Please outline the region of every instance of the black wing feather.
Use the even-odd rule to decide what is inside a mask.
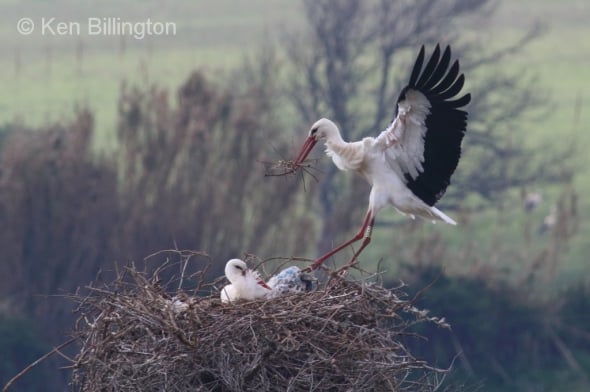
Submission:
[[[450,62],[451,55],[449,46],[447,46],[436,68],[433,72],[431,76],[424,86],[425,89],[431,89],[436,84],[440,82],[447,70]]]
[[[438,44],[437,44],[422,74],[417,83],[417,85],[423,85],[425,86],[435,70],[439,62],[440,52],[440,48]]]
[[[463,74],[461,74],[456,80],[452,86],[450,87],[445,91],[437,95],[440,100],[444,100],[455,97],[461,90],[463,87],[465,79]]]
[[[459,63],[457,59],[451,67],[448,72],[444,79],[435,87],[431,90],[432,94],[437,94],[442,92],[448,89],[453,83],[456,79],[459,73]]]
[[[470,102],[471,98],[471,94],[467,94],[458,99],[450,101],[447,101],[449,105],[450,106],[456,108],[462,107],[466,105]]]
[[[409,84],[416,84],[419,75],[421,70],[425,55],[425,48],[423,44],[414,65]]]
[[[459,64],[456,60],[451,67],[447,70],[451,54],[449,45],[440,58],[440,49],[438,44],[426,66],[422,71],[422,65],[424,61],[424,46],[421,50],[412,71],[409,83],[402,91],[398,99],[398,103],[405,99],[406,92],[410,89],[419,90],[429,101],[431,106],[430,111],[425,120],[425,125],[427,129],[424,139],[424,153],[423,170],[415,179],[405,172],[405,178],[409,189],[418,197],[427,204],[432,206],[443,196],[450,182],[451,177],[457,167],[461,153],[461,144],[467,127],[467,112],[460,109],[470,102],[471,97],[468,93],[456,99],[464,84],[464,74],[459,75]]]

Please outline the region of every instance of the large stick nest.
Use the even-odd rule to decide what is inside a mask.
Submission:
[[[415,307],[412,300],[406,300],[402,287],[390,289],[363,281],[353,281],[334,277],[314,292],[230,305],[222,304],[219,299],[220,282],[204,283],[202,272],[197,272],[191,280],[198,283],[197,291],[209,290],[210,296],[193,296],[180,290],[172,298],[159,281],[158,271],[148,274],[131,265],[119,272],[116,280],[101,287],[91,286],[89,295],[73,297],[79,304],[79,318],[74,332],[82,348],[74,360],[73,383],[76,390],[87,391],[284,391],[436,390],[445,372],[413,357],[402,343],[406,339],[416,337],[411,328],[417,323],[433,322],[446,327],[445,321],[430,316]]]

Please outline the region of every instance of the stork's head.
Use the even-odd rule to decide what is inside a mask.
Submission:
[[[329,139],[334,136],[339,135],[338,129],[335,123],[328,119],[322,118],[314,123],[311,127],[309,132],[309,136],[314,138],[318,141],[324,139]]]
[[[335,123],[328,119],[322,118],[313,124],[310,129],[308,137],[304,143],[295,163],[298,164],[304,161],[307,157],[315,145],[320,140],[329,140],[340,135],[339,131]]]
[[[240,279],[246,276],[248,269],[247,264],[243,260],[237,259],[231,259],[226,263],[225,270],[225,274],[228,280],[232,283],[236,283]]]

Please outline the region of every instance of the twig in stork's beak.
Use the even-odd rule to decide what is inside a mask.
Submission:
[[[298,156],[294,162],[294,165],[300,165],[307,157],[317,142],[317,140],[315,136],[311,135],[310,134],[304,143]]]
[[[310,174],[317,182],[317,179],[314,174],[309,171],[312,170],[319,170],[305,160],[317,142],[315,137],[310,135],[306,140],[301,148],[300,152],[295,160],[281,160],[277,162],[273,162],[259,161],[266,165],[272,165],[269,171],[265,172],[265,176],[283,176],[296,173],[301,168],[305,173]],[[312,162],[316,162],[315,158]]]

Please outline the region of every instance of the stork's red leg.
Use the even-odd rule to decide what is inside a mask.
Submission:
[[[373,228],[375,220],[374,216],[370,222],[366,229],[366,232],[363,243],[362,243],[360,248],[355,252],[352,258],[349,263],[351,266],[355,262],[357,257],[370,242]]]
[[[353,238],[328,252],[313,262],[309,268],[312,270],[316,269],[320,266],[329,258],[341,250],[355,242],[365,238],[361,247],[354,255],[353,260],[360,252],[370,241],[370,237],[372,229],[374,222],[374,216],[373,218],[370,209],[366,215],[364,221],[360,230]]]
[[[355,252],[353,256],[347,264],[337,271],[338,273],[345,274],[351,266],[353,266],[357,261],[358,256],[371,241],[371,237],[374,224],[375,218],[373,217],[367,227],[365,236],[360,248]]]

